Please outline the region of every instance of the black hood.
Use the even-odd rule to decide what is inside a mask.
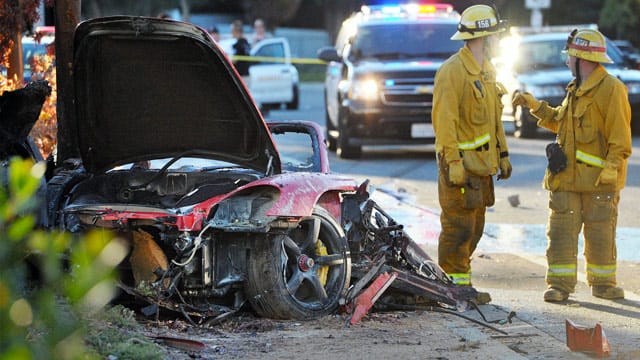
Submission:
[[[264,172],[268,172],[270,163],[279,170],[279,161],[268,128],[239,78],[223,53],[214,43],[205,30],[190,24],[154,18],[120,16],[94,19],[80,23],[75,32],[73,67],[76,115],[72,124],[66,124],[71,138],[58,141],[70,141],[77,149],[88,172],[100,172],[121,164],[147,159],[169,157],[186,154],[233,162]]]

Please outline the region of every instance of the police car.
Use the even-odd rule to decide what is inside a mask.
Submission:
[[[324,85],[326,109],[326,136],[330,150],[335,150],[341,158],[359,158],[364,145],[434,144],[435,138],[431,118],[434,78],[439,66],[464,45],[462,41],[449,40],[456,31],[460,15],[448,4],[402,4],[398,5],[377,5],[363,6],[361,10],[344,21],[336,39],[335,46],[321,49],[318,57],[328,63]]]

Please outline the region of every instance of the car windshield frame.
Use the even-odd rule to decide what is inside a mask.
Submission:
[[[465,44],[458,40],[451,40],[449,35],[455,33],[457,24],[451,23],[409,22],[404,23],[362,23],[352,41],[350,55],[354,59],[366,59],[370,58],[388,60],[408,58],[432,58],[445,59],[457,52]]]
[[[567,55],[563,50],[566,43],[566,39],[537,39],[529,41],[521,41],[519,45],[518,60],[514,66],[517,73],[560,68],[566,68],[565,64]],[[607,53],[614,62],[613,64],[602,63],[607,67],[617,67],[624,66],[625,61],[620,51],[611,41],[607,39]]]

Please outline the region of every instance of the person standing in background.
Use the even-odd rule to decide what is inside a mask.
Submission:
[[[235,40],[232,46],[232,56],[250,56],[250,52],[251,48],[250,44],[244,36],[243,27],[243,22],[240,20],[234,20],[231,25],[231,32],[232,36]],[[240,60],[234,59],[233,62],[234,66],[245,82],[248,87],[250,61]]]
[[[440,217],[442,227],[438,245],[438,260],[441,267],[452,279],[455,284],[471,286],[471,259],[484,230],[486,208],[495,204],[493,176],[499,172],[497,179],[508,179],[512,172],[506,139],[501,119],[502,111],[501,98],[506,92],[504,86],[496,81],[496,71],[491,61],[498,47],[498,33],[506,31],[506,24],[500,19],[496,9],[486,5],[473,5],[462,13],[458,26],[458,31],[452,36],[451,40],[464,40],[465,44],[457,53],[446,60],[435,75],[432,120],[436,137],[436,147],[438,167],[438,194],[442,211]],[[475,301],[479,304],[485,304],[491,301],[490,293],[478,291]]]
[[[551,302],[565,301],[574,292],[577,281],[577,256],[579,233],[583,231],[587,278],[593,296],[606,299],[624,299],[624,290],[616,285],[617,250],[615,241],[620,193],[626,182],[627,162],[632,150],[631,129],[631,112],[626,85],[614,75],[608,73],[602,63],[613,63],[606,51],[606,39],[599,31],[591,29],[576,29],[569,36],[564,51],[568,55],[566,64],[575,78],[568,84],[565,98],[560,106],[552,107],[545,101],[539,101],[527,92],[517,94],[513,100],[514,106],[527,106],[538,120],[538,126],[546,128],[557,134],[555,145],[546,149],[549,162],[543,181],[544,188],[550,191],[550,213],[547,228],[548,245],[546,254],[548,265],[546,277],[547,290],[543,294],[544,301]]]
[[[253,46],[259,42],[271,36],[266,32],[266,27],[264,21],[259,18],[254,21],[254,25],[253,26],[254,32],[251,37],[251,46]]]
[[[216,43],[219,43],[220,41],[220,34],[218,28],[215,26],[214,26],[208,31]]]

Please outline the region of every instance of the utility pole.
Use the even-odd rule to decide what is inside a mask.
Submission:
[[[63,124],[75,124],[75,122],[69,120],[75,117],[75,112],[73,98],[74,90],[71,78],[73,50],[73,35],[76,25],[80,22],[81,0],[57,0],[55,3],[55,27],[56,35],[55,45],[57,69],[56,73],[57,77],[57,104],[58,134],[66,134],[64,138],[71,138],[68,134],[74,130]],[[58,158],[66,158],[75,156],[76,144],[57,143]]]
[[[543,20],[542,9],[546,9],[550,8],[551,4],[551,0],[525,0],[525,7],[531,10],[531,15],[530,26],[535,29],[540,29],[543,25]]]

